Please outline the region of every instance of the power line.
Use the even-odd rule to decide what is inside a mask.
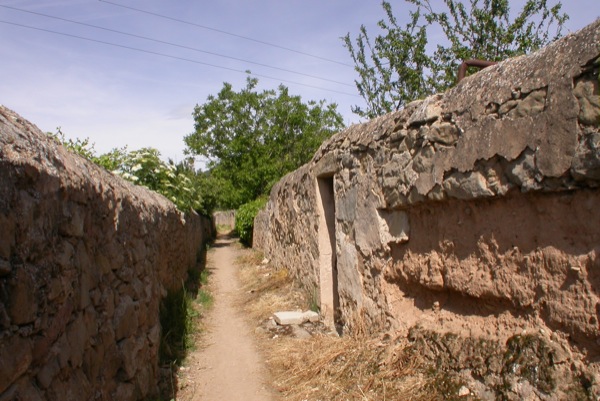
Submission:
[[[161,18],[185,24],[216,32],[254,42],[292,52],[314,58],[344,66],[354,68],[354,66],[349,64],[334,60],[293,49],[257,39],[211,27],[183,20],[152,12],[120,4],[105,0],[98,0],[101,2],[109,4],[131,10],[155,16]]]
[[[257,74],[232,68],[204,62],[177,56],[170,55],[163,53],[138,48],[114,43],[80,36],[51,30],[12,22],[0,20],[0,23],[26,28],[30,29],[64,36],[88,41],[112,46],[134,51],[155,55],[178,60],[207,66],[245,74],[263,78],[311,88],[350,96],[359,97],[358,95],[349,93],[302,83],[289,80],[286,80],[261,74]]]
[[[225,55],[192,47],[187,46],[135,34],[99,26],[50,15],[14,7],[0,4],[1,7],[22,12],[45,17],[93,28],[128,36],[168,45],[184,49],[203,53],[242,62],[286,72],[342,85],[352,87],[354,87],[354,85],[305,73],[278,67],[262,63],[255,62],[248,60]]]

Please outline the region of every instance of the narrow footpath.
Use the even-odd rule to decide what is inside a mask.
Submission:
[[[239,284],[236,272],[235,262],[238,252],[234,245],[236,241],[226,236],[220,236],[207,254],[207,267],[211,274],[209,278],[214,303],[209,313],[204,319],[205,332],[200,343],[188,356],[183,370],[180,375],[184,386],[178,393],[177,400],[188,401],[271,401],[276,400],[266,384],[264,364],[254,342],[253,333],[236,306],[236,300],[239,295]]]

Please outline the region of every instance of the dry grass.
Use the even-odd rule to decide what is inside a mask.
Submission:
[[[275,377],[275,386],[286,400],[432,400],[437,398],[427,389],[427,379],[421,371],[418,358],[406,351],[402,344],[394,345],[384,344],[374,339],[345,336],[341,338],[325,335],[317,335],[308,340],[299,340],[292,338],[286,338],[279,341],[271,348],[268,363]]]
[[[360,334],[341,337],[323,332],[303,340],[291,337],[265,335],[269,332],[260,331],[258,340],[266,358],[275,389],[279,391],[282,400],[300,401],[335,400],[409,400],[420,401],[444,399],[431,383],[432,377],[427,373],[427,367],[403,340],[384,343],[379,339]],[[254,322],[262,322],[278,310],[308,309],[309,303],[305,293],[295,286],[285,269],[276,270],[262,263],[262,255],[248,249],[239,260],[241,281],[245,291],[243,307]]]

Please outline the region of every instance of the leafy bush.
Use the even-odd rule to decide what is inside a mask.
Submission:
[[[90,143],[89,138],[86,138],[82,140],[78,138],[74,140],[65,137],[64,133],[62,132],[61,127],[57,127],[56,133],[47,132],[47,134],[57,142],[61,144],[68,150],[72,152],[80,155],[92,161],[95,153],[94,144]]]
[[[235,229],[242,243],[247,246],[252,246],[252,241],[253,233],[254,219],[258,213],[266,204],[268,198],[259,198],[241,206],[237,209],[235,219]]]
[[[201,172],[196,172],[187,161],[176,164],[171,160],[165,162],[160,157],[160,152],[153,148],[144,148],[128,152],[127,147],[116,148],[105,154],[97,155],[93,145],[88,138],[72,140],[65,137],[59,127],[56,134],[47,133],[69,150],[80,155],[131,182],[148,188],[163,195],[175,204],[181,211],[186,212],[192,209],[201,214],[210,215],[215,203],[211,190],[214,185],[209,176]]]

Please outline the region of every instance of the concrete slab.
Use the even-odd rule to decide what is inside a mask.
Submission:
[[[314,323],[319,321],[320,317],[320,316],[317,312],[311,311],[307,311],[303,313],[303,316],[304,322],[309,322]]]
[[[278,325],[298,325],[304,323],[304,316],[302,312],[288,311],[278,312],[274,313],[274,318]]]

